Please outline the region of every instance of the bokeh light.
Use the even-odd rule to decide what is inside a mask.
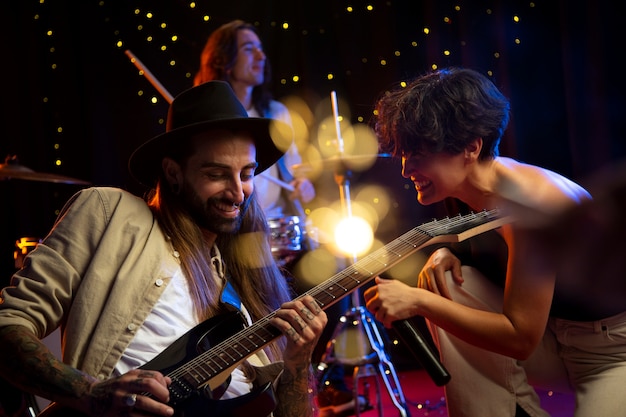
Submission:
[[[357,258],[369,251],[374,240],[374,236],[372,228],[366,220],[360,217],[354,216],[350,216],[339,221],[335,230],[335,241],[338,249],[347,256]]]

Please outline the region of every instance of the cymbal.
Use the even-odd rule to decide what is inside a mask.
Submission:
[[[8,180],[13,179],[45,182],[71,184],[82,184],[86,185],[90,184],[89,182],[82,180],[56,174],[37,172],[29,168],[19,164],[17,161],[7,158],[6,163],[0,165],[0,180]]]
[[[321,159],[300,164],[292,165],[292,170],[297,174],[306,175],[312,172],[322,170],[341,168],[353,169],[358,171],[368,169],[375,163],[378,158],[390,158],[392,154],[386,153],[382,153],[380,154],[341,155],[336,155],[329,158]]]

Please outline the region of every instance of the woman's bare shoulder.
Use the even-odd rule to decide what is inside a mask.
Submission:
[[[545,212],[554,213],[590,198],[590,194],[582,186],[562,175],[548,169],[534,165],[523,163],[510,158],[499,158],[500,170],[500,182],[499,191],[503,198],[519,204]]]

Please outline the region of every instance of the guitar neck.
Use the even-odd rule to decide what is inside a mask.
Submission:
[[[459,242],[484,232],[501,226],[511,221],[509,218],[499,217],[497,210],[492,210],[433,221],[414,228],[381,248],[373,252],[300,296],[311,295],[324,310],[354,291],[424,247],[441,242]],[[274,312],[201,354],[184,366],[176,370],[170,376],[180,378],[191,373],[195,380],[207,381],[231,369],[281,335],[280,331],[269,322],[275,316]]]
[[[416,227],[379,249],[366,256],[321,284],[301,295],[310,295],[325,309],[339,301],[344,297],[404,260],[411,255],[425,247],[438,243],[449,243],[460,242],[482,233],[499,227],[511,221],[509,218],[497,217],[498,211],[492,210],[479,213],[438,220]]]

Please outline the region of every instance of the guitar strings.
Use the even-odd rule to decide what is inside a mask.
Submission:
[[[329,279],[300,296],[311,295],[318,303],[324,309],[399,262],[417,250],[435,236],[454,233],[457,228],[467,229],[470,223],[483,224],[498,217],[500,210],[495,209],[432,221],[417,227],[402,235],[390,243],[368,255]],[[275,316],[277,312],[272,312],[236,334],[224,340],[170,373],[169,376],[177,379],[186,374],[195,379],[200,386],[224,371],[236,365],[280,336],[280,331],[270,324],[270,320]],[[241,348],[245,349],[244,353],[236,351]]]

